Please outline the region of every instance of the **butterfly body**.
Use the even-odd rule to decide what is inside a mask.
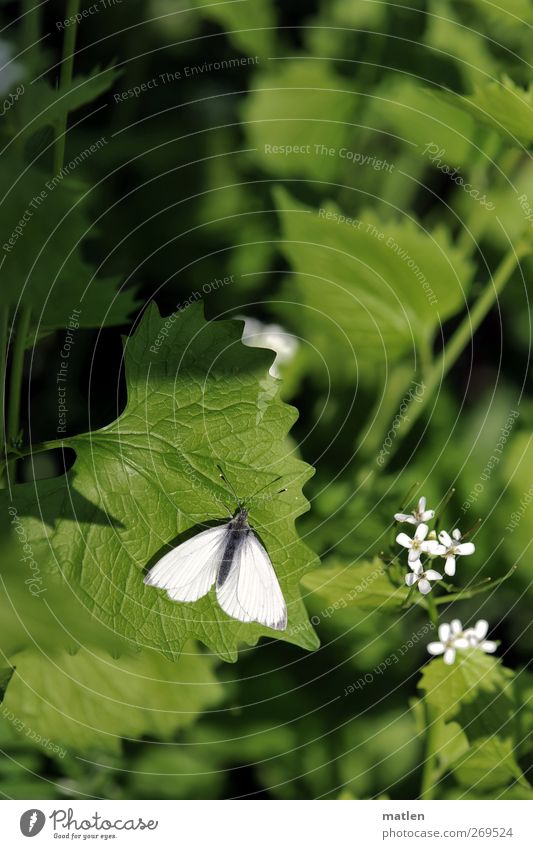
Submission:
[[[217,588],[222,586],[228,578],[233,562],[235,556],[239,547],[243,544],[248,534],[253,532],[247,520],[248,512],[245,508],[239,507],[239,509],[234,517],[228,524],[227,539],[220,567],[217,574]]]
[[[248,510],[239,504],[237,511],[228,523],[201,532],[164,555],[149,572],[144,579],[146,584],[166,590],[170,599],[182,602],[194,602],[208,593],[215,584],[218,604],[229,616],[243,622],[256,622],[277,630],[284,630],[287,625],[287,610],[281,589],[267,551],[259,540],[248,522]]]

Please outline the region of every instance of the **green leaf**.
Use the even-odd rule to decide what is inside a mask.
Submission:
[[[153,652],[143,652],[136,656],[114,660],[105,654],[84,648],[74,655],[64,652],[48,655],[35,649],[24,651],[15,658],[16,671],[7,693],[2,715],[13,714],[16,720],[18,733],[25,735],[28,741],[52,754],[64,757],[61,748],[78,752],[94,749],[121,752],[121,738],[138,738],[144,735],[154,738],[167,738],[177,730],[194,722],[200,712],[218,703],[223,693],[213,674],[213,660],[193,650],[182,656],[178,665]]]
[[[241,345],[242,325],[237,322],[205,322],[200,304],[194,304],[164,320],[151,304],[134,335],[125,341],[125,367],[128,403],[118,420],[98,431],[64,440],[76,453],[76,462],[66,477],[14,488],[14,501],[36,559],[48,573],[63,576],[98,620],[126,639],[176,657],[188,639],[195,636],[226,660],[235,660],[240,643],[255,644],[261,635],[275,636],[310,649],[318,644],[300,596],[299,579],[318,562],[299,538],[293,522],[308,507],[300,488],[313,471],[298,459],[286,436],[296,417],[296,411],[278,400],[279,383],[267,373],[274,354]],[[287,492],[273,498],[257,499],[250,507],[250,521],[267,547],[287,602],[290,623],[286,632],[275,632],[256,624],[245,624],[229,618],[216,603],[214,592],[193,604],[172,603],[165,592],[143,585],[144,572],[188,531],[200,531],[207,522],[225,520],[232,497],[220,479],[216,463],[222,464],[231,483],[243,500],[281,474]]]
[[[92,228],[85,216],[83,188],[66,175],[53,178],[36,168],[25,165],[21,159],[4,154],[0,166],[0,196],[2,200],[0,216],[0,230],[3,253],[1,302],[12,307],[20,303],[31,308],[33,315],[32,332],[42,335],[56,328],[67,326],[74,309],[79,310],[74,322],[81,327],[99,327],[125,323],[136,302],[131,290],[121,292],[117,279],[96,279],[93,269],[82,259],[81,248]]]
[[[527,786],[527,782],[515,758],[516,746],[515,736],[516,716],[512,687],[513,673],[504,667],[495,659],[484,654],[479,650],[473,649],[466,652],[460,652],[453,666],[446,666],[441,658],[432,661],[424,668],[419,686],[424,693],[435,722],[455,718],[454,726],[458,723],[469,746],[458,758],[453,764],[454,774],[458,782],[464,787],[474,787],[480,791],[492,789],[517,780]]]
[[[533,141],[533,89],[531,85],[526,89],[519,88],[508,75],[503,75],[501,81],[491,82],[476,87],[472,96],[465,97],[451,94],[439,95],[446,98],[450,103],[460,106],[477,119],[503,135],[507,142],[528,145]]]
[[[355,608],[368,611],[394,607],[398,609],[407,596],[408,588],[394,586],[382,561],[378,558],[353,565],[342,563],[333,558],[326,561],[323,567],[307,574],[302,581],[302,585],[323,604],[334,609]]]
[[[198,14],[215,21],[227,31],[227,36],[237,49],[253,56],[257,54],[266,57],[275,49],[275,37],[277,23],[274,5],[271,0],[254,0],[247,2],[228,3],[227,0],[212,0],[207,4],[202,0],[193,0],[192,6],[198,6]]]
[[[243,105],[243,121],[250,146],[255,148],[253,155],[260,166],[273,175],[289,176],[302,175],[310,178],[329,179],[346,160],[339,158],[339,151],[347,142],[351,130],[350,121],[353,117],[357,97],[349,89],[347,82],[336,74],[326,62],[309,59],[276,61],[273,68],[259,74],[254,78],[253,90]],[[327,149],[334,149],[332,154],[327,153]]]
[[[78,75],[67,85],[60,88],[54,89],[44,80],[39,80],[26,87],[24,96],[20,101],[20,112],[19,119],[22,131],[26,135],[31,134],[44,127],[53,125],[62,117],[94,101],[113,86],[115,82],[121,75],[122,71],[109,67],[101,69],[97,67],[89,75]]]
[[[485,654],[479,650],[471,650],[459,653],[454,665],[445,665],[441,657],[434,659],[424,667],[418,687],[425,693],[425,697],[434,714],[443,719],[456,718],[463,706],[477,700],[481,692],[488,702],[504,688],[512,677],[512,672],[501,665],[498,660]]]
[[[295,273],[286,282],[281,299],[290,305],[279,308],[281,313],[298,328],[298,332],[321,352],[329,369],[333,370],[338,379],[351,382],[360,364],[396,361],[415,347],[427,353],[438,326],[464,306],[473,271],[472,265],[463,252],[454,246],[445,230],[428,231],[412,220],[382,220],[369,209],[357,216],[349,216],[332,203],[326,203],[317,212],[301,204],[280,189],[276,194],[282,225],[282,248]],[[348,223],[341,215],[352,218]]]
[[[15,670],[12,666],[7,668],[0,668],[0,705],[3,701],[5,696],[6,690]]]
[[[397,78],[387,78],[377,91],[368,107],[369,111],[367,122],[383,131],[391,131],[402,141],[409,155],[408,161],[410,174],[416,163],[431,165],[426,149],[434,143],[442,151],[441,158],[446,164],[457,167],[465,165],[476,152],[474,145],[477,125],[475,119],[464,111],[456,100],[436,96],[434,90],[401,77]],[[394,170],[388,179],[399,178],[398,172]],[[406,184],[404,191],[409,190]]]

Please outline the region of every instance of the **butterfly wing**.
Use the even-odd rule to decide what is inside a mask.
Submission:
[[[207,594],[215,581],[217,573],[224,550],[228,526],[225,524],[199,533],[167,553],[153,566],[144,579],[145,584],[166,590],[169,597],[174,601],[189,602],[195,601]]]
[[[236,549],[233,564],[226,580],[221,586],[217,586],[217,600],[224,611],[230,616],[244,622],[254,621],[276,630],[285,630],[287,623],[287,609],[278,580],[267,552],[254,533],[250,530]]]

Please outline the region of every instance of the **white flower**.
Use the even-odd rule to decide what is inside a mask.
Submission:
[[[445,573],[450,576],[454,576],[456,569],[456,557],[469,555],[475,553],[475,546],[472,542],[461,543],[461,532],[456,528],[452,533],[452,537],[445,531],[439,532],[439,540],[442,545],[442,551],[439,550],[437,553],[446,558],[445,569]]]
[[[420,563],[420,557],[421,553],[432,554],[441,548],[436,540],[425,540],[428,533],[428,526],[422,523],[418,525],[412,539],[403,532],[397,535],[396,542],[409,550],[408,558],[410,566],[414,563]]]
[[[431,581],[436,581],[442,578],[442,574],[432,569],[424,570],[420,561],[410,564],[412,571],[405,575],[405,583],[410,587],[417,583],[419,591],[426,596],[431,590]]]
[[[491,653],[495,652],[497,648],[497,642],[485,639],[489,627],[487,620],[478,620],[473,628],[467,629],[464,633],[464,635],[468,641],[469,647],[478,648],[487,653]]]
[[[462,627],[460,620],[455,619],[449,624],[443,623],[439,626],[438,631],[439,641],[432,642],[428,644],[427,649],[430,654],[435,656],[442,655],[445,664],[450,665],[454,663],[457,649],[465,649],[470,647],[470,643]]]
[[[245,346],[270,349],[276,352],[276,357],[268,372],[273,376],[279,379],[280,375],[279,366],[290,361],[293,357],[298,347],[298,340],[281,326],[276,324],[266,324],[252,317],[239,316],[245,323],[242,339]]]
[[[409,514],[401,513],[397,513],[393,516],[397,522],[406,522],[415,525],[425,522],[434,518],[435,512],[434,510],[426,510],[426,497],[421,497],[418,502],[418,507]]]

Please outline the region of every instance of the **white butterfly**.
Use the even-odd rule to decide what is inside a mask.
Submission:
[[[148,585],[164,589],[172,600],[182,602],[193,602],[206,595],[216,581],[216,596],[221,608],[231,617],[244,622],[257,622],[276,630],[285,630],[287,626],[287,609],[279,583],[267,552],[248,523],[248,511],[239,502],[239,507],[231,521],[223,525],[200,532],[162,557],[146,576],[144,582]]]

